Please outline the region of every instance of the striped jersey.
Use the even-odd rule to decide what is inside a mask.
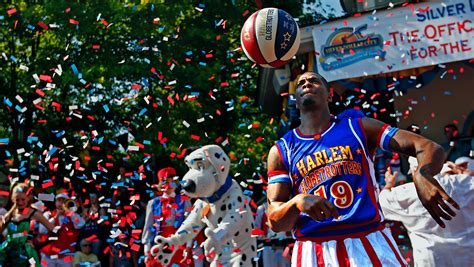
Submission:
[[[339,213],[339,218],[329,218],[323,221],[315,221],[305,213],[301,213],[293,232],[294,237],[298,240],[326,240],[343,238],[344,236],[373,231],[379,227],[383,217],[378,201],[378,190],[375,178],[374,164],[369,153],[361,118],[333,118],[328,128],[321,133],[314,135],[304,135],[297,128],[290,131],[277,141],[276,145],[288,172],[270,177],[269,183],[282,182],[292,183],[293,194],[314,194],[325,198],[335,205]],[[386,129],[391,127],[385,126],[379,135],[378,143],[386,145],[394,132]]]

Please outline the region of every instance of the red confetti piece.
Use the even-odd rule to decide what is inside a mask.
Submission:
[[[38,21],[38,26],[46,30],[50,29],[49,28],[44,22],[40,21],[39,23]]]
[[[51,77],[52,76],[46,75],[41,74],[40,77],[39,75],[40,80],[51,83],[53,81]]]
[[[55,107],[56,111],[59,112],[61,108],[61,104],[56,102],[52,102],[51,106]]]
[[[54,185],[53,181],[50,180],[42,184],[42,188],[45,189]]]
[[[44,91],[39,89],[38,90],[37,88],[35,92],[39,95],[43,97],[44,95]]]
[[[69,22],[70,24],[79,25],[79,21],[72,19],[70,19]]]
[[[12,8],[12,9],[7,10],[7,14],[10,15],[11,15],[17,12],[17,9],[16,8]]]

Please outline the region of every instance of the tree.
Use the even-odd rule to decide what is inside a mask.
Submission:
[[[188,147],[216,143],[224,147],[233,160],[233,170],[243,181],[260,180],[259,175],[265,173],[265,154],[276,138],[277,118],[271,118],[262,113],[254,103],[258,68],[245,58],[240,49],[240,28],[247,17],[257,8],[254,1],[220,1],[202,4],[193,4],[188,1],[173,1],[172,5],[159,1],[144,1],[134,4],[124,4],[119,1],[94,2],[88,1],[44,1],[13,4],[1,10],[0,49],[3,54],[0,67],[0,87],[5,91],[0,132],[10,141],[2,156],[13,169],[18,168],[20,180],[30,176],[33,170],[61,184],[64,176],[77,183],[107,185],[115,176],[117,167],[126,163],[150,176],[158,168],[171,163],[184,173],[183,157]],[[136,174],[136,180],[145,176]]]

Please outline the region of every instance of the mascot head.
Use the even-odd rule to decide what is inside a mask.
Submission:
[[[189,171],[184,175],[182,183],[183,189],[188,196],[192,198],[206,198],[212,196],[224,184],[229,173],[230,165],[230,160],[229,158],[222,148],[216,145],[207,145],[194,151],[185,158],[185,164],[189,167]]]

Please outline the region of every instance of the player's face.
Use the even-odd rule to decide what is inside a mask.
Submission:
[[[323,82],[320,77],[313,73],[304,73],[299,79],[297,84],[296,93],[296,101],[298,108],[307,107],[317,105],[321,105],[330,101],[330,96],[328,90]]]

